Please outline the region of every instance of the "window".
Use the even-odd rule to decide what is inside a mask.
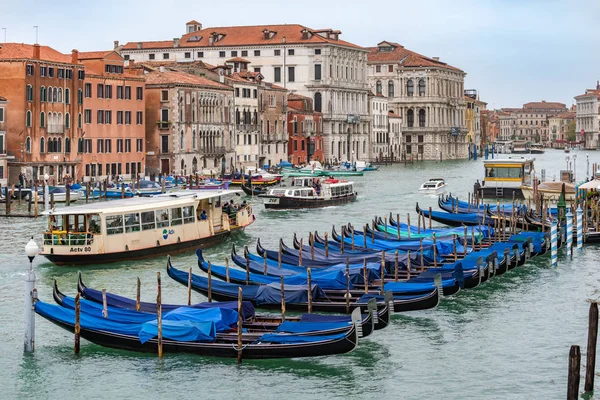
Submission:
[[[414,93],[414,85],[412,80],[408,80],[406,85],[407,87],[407,96],[412,97]]]
[[[260,50],[254,50],[254,56],[260,56]]]
[[[425,127],[426,120],[426,116],[425,111],[424,109],[420,109],[419,112],[419,127]]]
[[[105,153],[111,153],[112,151],[112,140],[110,139],[105,139]]]
[[[169,53],[163,53],[163,59],[169,59]]]
[[[389,82],[388,80],[388,97],[394,97],[394,83],[391,79]]]
[[[112,85],[105,85],[105,98],[108,99],[112,99]]]
[[[84,110],[85,123],[87,124],[91,124],[92,122],[92,111],[89,109],[85,109],[87,110]]]
[[[125,111],[125,123],[126,125],[130,125],[131,123],[131,111]]]
[[[182,130],[180,134],[180,149],[183,150],[184,150],[184,143],[185,145],[184,136],[184,131]]]
[[[315,64],[314,66],[314,70],[315,80],[321,80],[321,64]]]
[[[204,53],[202,52],[198,52],[197,55],[198,58],[202,58],[204,57]]]
[[[168,129],[169,127],[169,110],[167,109],[161,109],[161,119],[159,129]]]
[[[83,70],[79,70],[78,73],[78,79],[80,80],[84,80],[85,78],[85,71]]]
[[[52,67],[48,67],[48,76],[50,77],[54,77],[54,68]]]
[[[104,85],[102,84],[97,84],[97,98],[101,99],[104,98]]]
[[[247,57],[248,56],[248,52],[247,50],[243,50],[241,53],[242,58],[243,57]]]
[[[143,150],[143,139],[136,139],[136,151],[138,152],[142,152]]]
[[[226,57],[226,52],[224,51],[219,51],[219,57],[223,58]]]
[[[65,128],[70,128],[70,115],[71,114],[67,113],[65,115]]]
[[[295,67],[288,67],[288,82],[295,82]]]
[[[321,49],[315,49],[314,52],[315,55],[320,55],[321,53]]]
[[[189,52],[185,52],[184,54],[184,58],[186,59],[190,59],[191,57],[191,53]]]
[[[155,58],[155,54],[154,53],[150,53],[149,55],[149,59],[152,60],[156,59]]]
[[[57,70],[57,77],[60,79],[64,79],[65,73],[64,75],[65,70],[61,68],[60,68],[58,69]]]
[[[43,86],[41,86],[40,89],[40,102],[46,102],[47,100],[47,91],[45,87]]]
[[[26,127],[31,127],[31,123],[32,123],[31,119],[32,119],[31,115],[31,111],[29,109],[26,113]]]
[[[381,67],[382,66],[378,65],[375,67],[376,72],[379,73],[381,72]]]
[[[104,110],[98,110],[97,113],[97,124],[103,124],[104,122]]]
[[[393,65],[389,65],[388,68],[388,72],[393,72]]]
[[[381,81],[378,80],[376,83],[376,95],[382,95],[382,85]]]
[[[26,100],[29,101],[33,101],[33,89],[32,85],[27,85],[26,88]]]
[[[0,122],[4,122],[4,108],[0,107]]]
[[[47,67],[45,66],[41,66],[40,69],[40,76],[42,77],[46,77],[47,75]]]
[[[91,83],[85,83],[84,90],[85,88],[85,97],[87,98],[91,98],[92,96],[92,87]]]
[[[104,145],[104,140],[102,139],[97,139],[97,153],[103,153]]]
[[[83,104],[83,100],[84,96],[83,91],[82,89],[78,89],[78,104],[81,105]]]
[[[317,92],[316,94],[315,92],[314,103],[314,108],[316,112],[321,112],[322,110],[322,97],[321,93]]]
[[[130,153],[131,151],[131,139],[125,139],[125,151],[126,153]]]
[[[136,114],[136,121],[137,125],[142,125],[143,123],[143,112],[141,111],[137,111]]]
[[[45,151],[45,139],[42,137],[40,140],[40,153],[44,153]]]
[[[156,227],[159,228],[168,227],[169,225],[169,211],[168,209],[164,209],[162,210],[158,210],[155,212],[156,222]]]
[[[126,214],[124,215],[125,221],[125,233],[136,232],[140,231],[140,214],[138,213],[132,213],[130,214]]]
[[[168,136],[166,135],[161,135],[161,153],[168,153],[169,151],[169,143]]]
[[[413,127],[414,125],[414,111],[411,109],[410,108],[407,112],[407,126],[409,127]],[[408,137],[407,135],[407,141],[408,139],[409,135]]]
[[[274,49],[274,56],[279,56],[281,55],[281,51],[280,49],[276,49],[275,51]]]
[[[155,218],[154,211],[150,211],[146,212],[142,212],[141,215],[142,230],[150,230],[155,229]]]
[[[281,67],[274,67],[274,82],[281,82]]]
[[[424,79],[420,79],[418,83],[419,92],[419,96],[425,96],[425,81]]]
[[[108,110],[106,110],[105,113],[105,118],[104,123],[107,124],[111,124],[112,122],[112,111]]]
[[[107,235],[122,234],[123,232],[123,216],[121,215],[116,215],[114,216],[107,216],[106,219],[106,227]]]
[[[238,52],[236,51],[231,51],[231,57],[236,57],[238,56]]]
[[[171,220],[171,226],[180,225],[182,224],[182,212],[181,208],[172,208],[171,210],[170,208]]]
[[[253,70],[255,71],[253,72],[259,73],[261,72],[261,68],[257,67],[256,66]]]
[[[40,114],[40,127],[44,128],[45,126],[45,114],[46,113],[42,112]]]
[[[118,99],[123,99],[123,86],[117,86],[116,97]]]
[[[27,64],[26,67],[26,74],[30,76],[34,75],[34,65],[30,64]]]
[[[137,87],[136,90],[136,99],[139,100],[143,100],[143,88],[141,87]]]
[[[70,153],[71,151],[71,147],[70,138],[66,137],[68,138],[65,138],[65,153]]]
[[[168,90],[162,90],[161,93],[161,101],[165,102],[169,100],[169,94]]]
[[[117,111],[117,125],[119,125],[123,124],[123,111]]]
[[[123,139],[117,139],[117,153],[122,153],[123,151]]]
[[[81,129],[82,127],[82,115],[80,112],[78,115],[78,128]]]
[[[184,206],[183,209],[183,220],[184,224],[191,223],[195,222],[194,221],[194,207],[192,206]]]
[[[126,100],[130,100],[131,98],[131,86],[125,86],[125,98]]]

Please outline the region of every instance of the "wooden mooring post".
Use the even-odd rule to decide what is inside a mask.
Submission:
[[[162,358],[163,354],[162,321],[162,296],[161,281],[161,277],[160,272],[157,272],[157,298],[156,302],[157,310],[157,336],[158,358]]]
[[[595,367],[596,361],[596,351],[598,331],[598,318],[599,314],[598,309],[598,304],[595,302],[591,302],[589,312],[588,340],[586,354],[586,372],[584,388],[584,392],[590,392],[594,390]]]
[[[569,354],[569,358],[568,383],[567,400],[577,400],[579,396],[580,372],[580,364],[581,358],[580,347],[577,345],[572,345]]]

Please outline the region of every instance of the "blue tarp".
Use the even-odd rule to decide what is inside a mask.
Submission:
[[[162,320],[162,334],[163,338],[184,342],[199,342],[214,341],[216,337],[215,323],[211,321],[207,322],[188,321],[190,320],[180,321]],[[141,342],[144,343],[158,336],[158,328],[157,319],[143,324],[139,330],[138,336]]]
[[[350,321],[346,322],[298,322],[284,321],[278,328],[275,332],[284,333],[290,333],[294,334],[314,332],[316,331],[331,330],[349,328],[351,325]]]
[[[329,341],[343,339],[346,335],[346,333],[343,333],[335,335],[311,336],[285,335],[277,334],[266,334],[261,336],[256,342],[265,342],[282,344],[305,343],[311,343],[323,341]]]
[[[281,289],[279,285],[273,284],[268,285],[259,285],[256,296],[256,301],[257,305],[266,304],[281,304]],[[308,303],[308,291],[306,286],[285,286],[285,299],[286,303]],[[311,287],[313,300],[322,299],[326,299],[327,297],[323,291],[319,286],[315,285]]]
[[[309,313],[304,313],[300,318],[300,322],[350,322],[352,318],[348,315],[328,315]]]

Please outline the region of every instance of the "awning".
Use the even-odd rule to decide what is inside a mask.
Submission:
[[[598,190],[598,189],[600,186],[600,179],[595,179],[579,186],[578,189],[593,190]]]

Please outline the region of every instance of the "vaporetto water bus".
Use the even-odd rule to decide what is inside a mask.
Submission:
[[[240,195],[240,190],[220,190],[183,191],[150,197],[143,197],[67,207],[46,211],[42,213],[48,217],[48,228],[43,234],[43,246],[40,253],[55,264],[95,264],[143,258],[200,247],[207,247],[222,241],[233,232],[243,229],[256,220],[250,205],[233,205],[232,212],[224,212],[221,205]]]

